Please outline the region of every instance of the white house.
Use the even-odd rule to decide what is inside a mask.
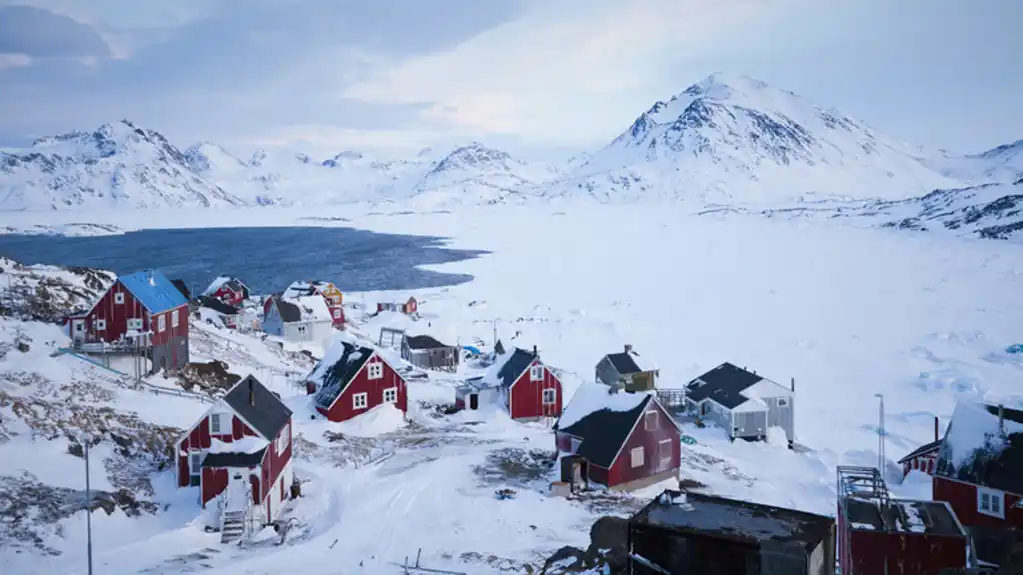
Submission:
[[[686,387],[686,400],[687,408],[701,418],[713,421],[727,430],[731,439],[765,439],[771,426],[783,429],[790,444],[794,441],[794,385],[787,387],[727,362],[689,382]]]
[[[333,318],[324,298],[319,295],[312,295],[293,298],[274,298],[268,306],[263,323],[263,328],[267,333],[295,341],[308,341],[319,342],[333,336]]]

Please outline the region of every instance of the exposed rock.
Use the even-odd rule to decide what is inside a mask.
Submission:
[[[612,575],[624,575],[628,572],[627,549],[627,536],[628,520],[620,517],[606,516],[598,519],[591,528],[590,533],[591,543],[585,551],[570,546],[562,547],[545,561],[540,571],[540,575],[560,575],[572,573],[581,573],[602,567],[605,573]]]
[[[202,391],[212,395],[219,395],[225,392],[241,380],[241,376],[229,372],[227,362],[215,360],[205,363],[189,363],[178,373],[178,380],[184,389],[190,391]]]
[[[63,323],[63,319],[68,312],[88,307],[96,301],[117,278],[112,272],[80,267],[63,268],[41,265],[27,266],[7,258],[0,258],[0,314],[28,321],[40,321],[50,323]]]

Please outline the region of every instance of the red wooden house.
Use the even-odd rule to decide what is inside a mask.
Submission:
[[[405,303],[389,302],[377,302],[377,313],[388,311],[393,311],[402,313],[408,315],[412,315],[418,312],[418,303],[414,296],[411,296]]]
[[[177,370],[189,363],[189,318],[188,301],[169,279],[157,270],[146,270],[118,278],[91,308],[69,315],[67,322],[72,344],[76,350],[87,353],[136,353],[140,351],[149,355],[154,370]]]
[[[939,431],[939,418],[935,416],[934,423],[934,440],[913,450],[897,462],[902,465],[904,477],[914,470],[930,475],[933,475],[936,468],[938,452],[941,442]]]
[[[585,383],[580,386],[554,427],[556,434],[556,445],[561,459],[561,480],[576,486],[580,484],[584,487],[591,481],[614,490],[633,490],[678,477],[680,465],[680,431],[673,420],[660,404],[654,395],[643,392],[617,392],[616,388],[592,383]]]
[[[308,392],[315,393],[315,408],[330,421],[339,422],[349,420],[381,404],[390,403],[403,412],[407,411],[407,389],[405,381],[377,351],[371,348],[358,346],[338,340],[305,380]]]
[[[940,448],[937,467],[932,481],[933,499],[948,502],[964,525],[971,528],[1023,528],[1023,411],[994,405],[960,401],[956,407]]]
[[[319,295],[324,298],[325,303],[330,311],[334,327],[338,329],[344,329],[345,319],[343,304],[343,294],[332,282],[320,280],[314,281],[295,281],[283,292],[282,297],[286,299],[295,299],[306,296]],[[265,303],[264,312],[269,310]]]
[[[495,362],[479,381],[470,382],[459,388],[456,393],[456,407],[474,409],[478,407],[481,395],[493,397],[498,400],[514,420],[535,420],[550,417],[560,417],[562,410],[562,385],[556,375],[543,363],[534,347],[532,353],[515,347],[512,352],[497,354]],[[490,389],[494,393],[487,394]]]
[[[240,536],[244,525],[250,523],[261,525],[271,523],[280,512],[284,501],[288,498],[293,477],[291,458],[292,412],[278,397],[250,375],[238,382],[178,440],[178,483],[180,487],[199,486],[200,503],[205,507],[211,500],[217,499],[225,540],[231,535]]]
[[[968,560],[969,535],[946,502],[892,499],[885,483],[877,468],[841,466],[837,470],[838,481],[837,546],[842,575],[939,575],[946,569],[963,569],[974,564]]]
[[[201,295],[208,297],[215,298],[231,306],[239,306],[250,297],[250,291],[248,287],[237,278],[225,276],[220,276],[211,283]]]

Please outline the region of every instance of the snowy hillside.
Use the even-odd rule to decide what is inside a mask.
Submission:
[[[709,203],[751,202],[766,203],[802,198],[839,197],[900,199],[955,184],[921,163],[912,148],[888,139],[855,120],[817,106],[796,95],[751,78],[714,74],[665,101],[659,101],[636,119],[632,126],[575,171],[572,177],[557,192],[561,194],[588,194],[602,201],[687,200]]]
[[[106,208],[204,207],[242,204],[241,200],[194,172],[186,156],[157,132],[140,128],[126,121],[104,125],[92,132],[71,132],[38,140],[29,148],[0,152],[0,210]]]
[[[1023,138],[1013,143],[999,146],[979,154],[974,154],[961,157],[948,157],[932,161],[931,165],[943,173],[956,178],[973,183],[1000,182],[1012,182],[1023,179]]]

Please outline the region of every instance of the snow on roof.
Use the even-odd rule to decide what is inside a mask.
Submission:
[[[572,396],[558,421],[558,427],[562,430],[573,425],[592,413],[605,409],[621,412],[626,412],[634,409],[649,396],[645,393],[631,393],[625,392],[609,393],[609,387],[605,385],[587,382],[580,385]]]
[[[213,437],[208,453],[237,453],[252,454],[257,453],[267,447],[269,442],[263,438],[252,436],[246,436],[232,442],[223,442]]]
[[[950,461],[958,468],[966,464],[978,449],[990,449],[997,446],[990,445],[990,440],[999,434],[999,418],[997,414],[997,406],[988,406],[982,403],[970,401],[958,401],[943,442],[943,458]],[[1004,422],[1006,434],[1023,433],[1023,421],[1016,421],[1006,415]]]
[[[236,282],[239,286],[243,285],[239,279],[227,276],[219,276],[211,282],[211,284],[206,288],[202,294],[203,295],[209,296],[213,294],[225,284],[231,282]]]
[[[295,281],[286,288],[282,295],[287,298],[292,298],[317,294],[328,288],[333,283],[323,280],[315,280],[311,281]]]
[[[298,307],[301,313],[301,321],[332,321],[331,311],[327,306],[326,301],[320,295],[312,295],[293,298],[282,298],[285,302],[290,303]]]
[[[658,368],[655,362],[648,356],[643,356],[632,350],[630,350],[629,355],[638,368],[642,371],[656,371]]]

